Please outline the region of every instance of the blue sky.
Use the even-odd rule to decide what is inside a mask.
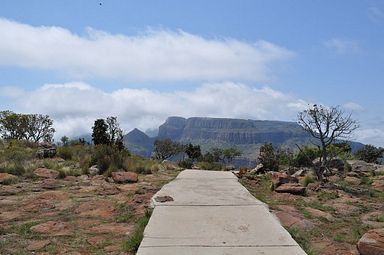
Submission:
[[[384,74],[384,1],[341,0],[337,1],[270,1],[245,0],[143,1],[80,0],[68,1],[31,1],[4,0],[0,9],[0,108],[23,112],[42,112],[54,117],[58,135],[73,135],[90,130],[93,119],[116,114],[126,132],[136,127],[146,130],[155,127],[169,115],[227,117],[262,119],[277,119],[294,121],[297,113],[311,103],[342,106],[361,122],[361,127],[353,139],[384,146],[383,88]]]

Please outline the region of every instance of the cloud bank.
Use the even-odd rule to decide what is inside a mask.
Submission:
[[[195,116],[208,117],[223,117],[253,119],[267,119],[295,121],[297,112],[307,107],[307,102],[268,87],[254,88],[241,83],[228,82],[218,83],[206,83],[190,91],[181,90],[172,92],[161,92],[153,90],[124,88],[110,92],[105,92],[81,81],[62,84],[47,84],[32,92],[26,92],[17,98],[13,98],[21,112],[43,113],[50,115],[55,121],[55,127],[57,131],[57,137],[64,135],[72,136],[90,132],[95,119],[100,117],[117,116],[125,132],[137,127],[144,130],[158,127],[168,116],[176,116],[191,117]]]
[[[64,28],[51,26],[33,26],[16,22],[2,18],[0,22],[0,65],[52,70],[79,78],[91,77],[112,78],[122,79],[130,81],[167,81],[190,80],[208,81],[221,80],[242,80],[265,81],[271,78],[270,66],[293,56],[291,51],[266,41],[258,41],[254,43],[243,42],[235,39],[227,38],[206,38],[182,31],[150,30],[142,34],[131,36],[110,33],[89,28],[83,36],[77,35]]]

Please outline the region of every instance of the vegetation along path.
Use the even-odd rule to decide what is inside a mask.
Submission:
[[[278,220],[270,213],[266,205],[252,196],[238,181],[236,176],[229,172],[194,170],[185,170],[179,174],[175,180],[165,186],[153,197],[152,202],[155,208],[148,224],[144,232],[144,238],[138,250],[138,255],[207,254],[213,255],[236,254],[267,254],[292,255],[305,253],[280,224]]]

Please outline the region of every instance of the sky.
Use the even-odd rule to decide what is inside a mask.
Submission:
[[[169,116],[197,117],[220,117],[296,121],[298,113],[313,103],[340,107],[359,121],[360,126],[351,139],[384,147],[384,0],[267,0],[196,0],[190,1],[168,0],[64,0],[60,1],[44,0],[2,0],[0,11],[0,110],[11,110],[16,112],[48,114],[55,121],[56,139],[64,135],[73,136],[90,133],[95,119],[115,115],[126,133],[136,127],[144,131],[156,128]]]

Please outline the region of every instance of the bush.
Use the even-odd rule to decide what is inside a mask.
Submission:
[[[26,171],[24,167],[21,163],[15,163],[11,165],[6,168],[5,171],[6,172],[10,174],[17,175],[15,176],[20,176],[24,174],[25,174]]]
[[[320,152],[318,148],[314,147],[308,147],[306,146],[296,154],[294,161],[294,165],[297,167],[309,167],[313,165],[312,163],[313,161],[314,160],[320,156]]]
[[[191,169],[193,166],[193,160],[189,158],[188,159],[182,160],[178,162],[178,166],[179,166],[185,169]]]
[[[95,146],[91,161],[92,165],[96,164],[99,168],[100,169],[100,173],[103,173],[109,169],[112,164],[118,169],[123,168],[123,163],[125,158],[129,156],[128,152],[124,150],[119,150],[117,147],[109,145],[100,144]]]
[[[198,168],[206,170],[214,170],[219,171],[223,169],[223,165],[219,163],[215,162],[198,162],[197,167],[198,165]]]
[[[362,160],[368,163],[379,163],[379,158],[383,157],[384,149],[384,148],[376,148],[375,146],[371,145],[365,145],[364,147],[357,151],[355,155],[358,158],[356,159]]]
[[[62,146],[64,147],[59,147],[57,150],[57,155],[65,160],[71,160],[73,156],[73,153],[70,146]]]
[[[270,142],[269,144],[265,144],[260,147],[260,152],[258,158],[259,163],[263,164],[263,167],[264,171],[277,171],[279,167],[279,164],[278,159],[273,146]]]
[[[307,187],[309,183],[314,183],[314,180],[312,176],[310,175],[306,175],[303,180],[302,183],[303,186],[306,187]]]
[[[146,211],[145,215],[141,219],[140,218],[136,224],[134,231],[129,235],[128,240],[124,243],[123,248],[125,251],[132,252],[136,252],[138,249],[143,238],[144,234],[144,230],[149,221],[152,212]]]

